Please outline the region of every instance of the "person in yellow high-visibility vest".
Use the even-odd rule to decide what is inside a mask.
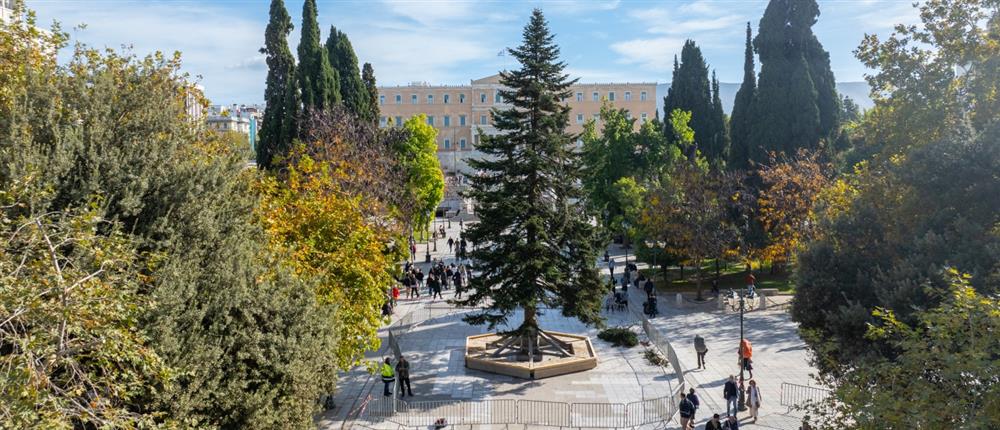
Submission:
[[[391,396],[393,395],[391,387],[395,380],[395,375],[394,370],[389,357],[386,357],[381,367],[381,374],[382,380],[384,384],[384,396]]]

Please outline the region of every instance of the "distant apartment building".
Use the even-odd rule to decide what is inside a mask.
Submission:
[[[14,4],[14,0],[0,0],[0,22],[5,23],[9,23],[13,20],[14,10],[13,12]]]
[[[500,98],[499,74],[471,81],[470,85],[436,86],[425,83],[415,83],[404,86],[379,87],[380,127],[400,126],[411,116],[425,113],[429,124],[437,129],[438,157],[446,174],[471,173],[465,160],[479,158],[482,154],[477,151],[478,137],[477,129],[481,129],[487,135],[497,134],[490,113],[493,108],[503,109],[511,107]],[[636,129],[645,121],[652,120],[656,112],[656,83],[579,83],[571,87],[569,97],[563,101],[571,108],[568,131],[575,134],[583,131],[584,124],[591,119],[599,120],[600,109],[604,100],[613,103],[615,107],[627,109],[632,118],[636,118]]]
[[[248,139],[248,143],[251,151],[255,151],[258,135],[258,131],[262,121],[264,109],[261,105],[240,105],[234,104],[229,106],[219,105],[209,106],[206,124],[209,129],[221,132],[232,131],[247,135]]]

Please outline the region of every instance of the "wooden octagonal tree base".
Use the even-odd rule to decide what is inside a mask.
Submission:
[[[493,355],[502,336],[496,333],[490,333],[467,337],[465,356],[466,368],[527,379],[539,379],[593,369],[597,366],[597,357],[589,338],[585,336],[549,331],[545,333],[568,345],[569,356],[562,356],[546,354],[536,354],[530,361],[526,354],[510,354],[498,356]]]

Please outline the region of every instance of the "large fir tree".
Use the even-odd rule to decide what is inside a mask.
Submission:
[[[298,111],[297,89],[295,75],[295,60],[288,46],[287,37],[293,27],[291,20],[282,0],[272,0],[270,8],[270,21],[265,30],[265,46],[259,51],[266,56],[268,71],[265,93],[266,108],[260,133],[260,141],[256,147],[258,167],[265,168],[271,167],[275,157],[284,156],[290,148],[292,138],[297,135],[296,119]]]
[[[368,98],[368,112],[361,116],[373,122],[378,120],[380,116],[379,99],[379,93],[373,68],[371,64],[366,62],[363,66],[362,71],[362,79]]]
[[[756,78],[754,62],[754,53],[752,43],[752,30],[749,22],[747,22],[744,70],[744,76],[741,86],[736,94],[730,120],[730,127],[731,147],[728,166],[733,169],[748,169],[750,165],[750,134],[752,127],[752,119],[753,107],[756,91]]]
[[[708,75],[708,68],[700,49],[693,40],[687,40],[682,50],[679,66],[676,57],[672,82],[664,101],[664,109],[667,116],[677,108],[692,113],[691,127],[695,133],[696,145],[691,148],[700,150],[709,160],[716,160],[722,156],[722,148],[713,147],[712,142],[713,138],[719,131],[713,120],[711,86]],[[673,135],[671,131],[667,130],[667,135]],[[689,158],[695,157],[692,153],[688,154]]]
[[[358,59],[346,34],[331,26],[326,45],[330,65],[337,73],[339,80],[339,89],[342,100],[348,111],[360,117],[366,115],[369,110],[368,106],[369,100],[361,75],[358,64]]]
[[[558,350],[558,343],[538,328],[538,317],[544,308],[561,309],[562,315],[575,317],[586,323],[601,323],[600,304],[604,291],[594,264],[598,234],[583,213],[580,158],[573,145],[574,136],[566,132],[570,108],[560,102],[571,95],[569,88],[573,83],[564,72],[565,63],[558,61],[559,50],[540,10],[536,9],[524,30],[522,45],[507,52],[520,63],[521,69],[500,72],[501,96],[513,106],[508,110],[492,110],[498,135],[484,136],[478,148],[487,156],[469,163],[482,174],[471,177],[469,196],[477,201],[477,211],[482,221],[467,229],[466,236],[478,246],[472,254],[482,274],[472,279],[472,294],[459,304],[485,307],[464,319],[473,324],[503,325],[519,307],[525,312],[523,322],[508,334],[506,346],[499,351],[538,353],[540,345]]]
[[[792,154],[800,148],[817,148],[822,138],[829,137],[836,128],[839,107],[828,56],[811,30],[820,12],[816,0],[772,0],[764,12],[754,44],[761,61],[759,84],[753,112],[750,148],[750,160],[761,162],[765,160],[769,151]]]
[[[305,0],[303,7],[303,12],[301,36],[297,50],[299,63],[298,76],[302,105],[307,110],[323,110],[341,101],[337,72],[330,65],[327,50],[321,45],[317,14],[316,0]]]

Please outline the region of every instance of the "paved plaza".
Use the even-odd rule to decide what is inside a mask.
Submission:
[[[486,333],[485,327],[470,326],[460,319],[471,310],[454,308],[445,301],[454,295],[454,289],[444,291],[445,300],[430,300],[423,290],[421,299],[401,299],[395,311],[394,319],[406,317],[407,326],[398,328],[400,349],[410,362],[414,397],[404,397],[406,401],[490,400],[503,399],[534,400],[574,403],[624,403],[667,396],[679,385],[671,369],[652,365],[643,357],[645,347],[617,348],[597,338],[597,330],[560,315],[557,310],[544,310],[539,322],[543,328],[555,331],[584,334],[591,338],[599,359],[598,367],[590,371],[531,381],[466,369],[463,356],[466,336]],[[719,309],[715,301],[699,305],[685,299],[679,307],[675,297],[662,294],[658,297],[661,314],[650,321],[660,335],[667,338],[678,354],[687,387],[695,388],[703,404],[698,412],[698,429],[715,411],[724,415],[723,384],[730,374],[738,374],[736,348],[739,341],[739,314]],[[758,423],[750,425],[744,412],[740,415],[743,426],[753,428],[798,429],[799,415],[780,405],[781,382],[805,385],[811,384],[806,350],[786,312],[778,309],[751,311],[745,315],[745,334],[754,344],[754,375],[761,389],[764,402]],[[364,365],[340,375],[334,409],[325,413],[317,422],[322,429],[342,428],[349,414],[361,408],[366,397],[381,398],[382,384],[377,375],[370,375]],[[644,339],[639,313],[643,299],[640,289],[630,288],[631,310],[605,312],[608,326],[629,326]],[[695,334],[703,335],[708,346],[707,369],[697,371],[693,340]],[[439,240],[437,252],[432,252],[432,258],[454,261],[444,240]],[[611,255],[617,266],[615,273],[620,276],[624,262],[624,254],[614,247]],[[370,361],[391,354],[384,348],[366,355]],[[663,423],[656,428],[680,428],[676,416],[673,423]],[[457,238],[458,224],[453,222],[447,236]],[[511,324],[519,324],[522,315],[516,314],[510,318]],[[380,332],[384,344],[388,332],[384,327]],[[423,257],[424,245],[418,245],[418,254]],[[606,276],[606,263],[601,262]]]

